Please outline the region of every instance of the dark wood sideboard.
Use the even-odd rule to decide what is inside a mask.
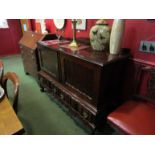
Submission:
[[[37,33],[30,31],[25,31],[23,34],[23,36],[19,42],[20,48],[21,50],[21,54],[23,62],[24,68],[26,74],[30,74],[31,75],[37,79],[38,74],[37,73],[39,69],[38,57],[37,50],[37,41],[42,40],[47,40],[56,39],[56,36],[53,34],[45,34]]]
[[[65,40],[58,42],[51,42],[41,41],[37,42],[38,48],[40,67],[40,71],[38,72],[39,82],[41,89],[48,92],[62,103],[66,107],[68,108],[70,112],[79,118],[88,126],[93,129],[96,128],[102,128],[106,122],[106,115],[119,105],[121,99],[122,87],[127,56],[119,55],[120,56],[112,55],[105,51],[101,52],[93,51],[90,46],[82,43],[78,50],[69,49],[67,45],[70,43]]]

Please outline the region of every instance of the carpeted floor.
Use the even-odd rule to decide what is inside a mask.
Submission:
[[[83,128],[79,125],[52,99],[45,93],[41,93],[38,85],[36,81],[30,76],[25,75],[21,57],[20,55],[14,55],[16,56],[11,56],[2,58],[2,59],[4,63],[5,72],[9,71],[13,71],[16,72],[20,79],[20,91],[19,98],[18,115],[25,129],[25,134],[36,135],[48,135],[46,134],[53,135],[67,135],[69,134],[74,135],[78,135],[89,134],[89,132]]]
[[[24,126],[25,132],[24,134],[31,135],[86,135],[91,133],[91,130],[90,130],[83,125],[81,121],[76,118],[71,117],[65,108],[63,108],[59,102],[53,98],[52,98],[45,93],[40,92],[40,88],[38,84],[34,78],[25,74],[21,57],[20,55],[13,55],[15,56],[4,57],[0,59],[3,59],[5,72],[10,71],[16,72],[20,79],[20,91],[19,95],[18,114],[19,118]],[[108,126],[105,129],[104,133],[95,133],[98,134],[118,134]]]

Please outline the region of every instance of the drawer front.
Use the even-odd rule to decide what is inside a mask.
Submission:
[[[70,94],[68,94],[64,91],[55,86],[54,84],[50,82],[51,83],[46,85],[49,85],[49,92],[55,97],[62,103],[66,106],[69,107],[70,105],[71,99],[69,95]]]
[[[71,105],[70,105],[72,109],[76,112],[77,112],[77,113],[80,117],[81,118],[87,123],[92,126],[93,124],[94,126],[95,121],[95,117],[96,115],[83,105],[82,105],[80,101],[76,100],[75,98],[71,98]]]
[[[94,128],[95,119],[96,115],[97,114],[93,112],[84,105],[85,104],[80,102],[82,101],[78,100],[72,96],[64,90],[59,88],[53,83],[42,77],[39,77],[40,85],[46,89],[46,91],[57,99],[66,107],[75,115],[84,121],[84,123],[91,127],[92,128]]]

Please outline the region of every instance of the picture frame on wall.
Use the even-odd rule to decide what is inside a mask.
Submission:
[[[36,32],[42,33],[43,34],[47,33],[46,28],[45,19],[36,19]]]
[[[6,19],[0,19],[0,28],[3,29],[9,28],[8,23]]]

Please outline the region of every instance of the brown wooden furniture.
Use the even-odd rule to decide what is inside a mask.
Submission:
[[[0,101],[0,135],[8,135],[17,134],[24,129],[23,128],[23,127],[21,123],[13,109],[9,101],[6,96],[1,100]]]
[[[0,85],[2,82],[3,75],[4,73],[4,68],[3,63],[0,59]]]
[[[147,134],[145,135],[152,134],[150,135],[155,134],[155,84],[155,68],[149,68],[145,66],[141,65],[138,70],[137,74],[137,78],[135,79],[136,83],[135,92],[136,95],[131,99],[127,101],[107,116],[108,121],[111,126],[122,134],[130,134],[135,135],[139,134],[142,135]],[[144,73],[146,74],[144,77]]]
[[[29,19],[20,19],[21,26],[23,34],[25,31],[30,31],[31,29],[31,25],[29,24],[31,24]]]
[[[41,40],[45,40],[54,39],[56,38],[56,36],[52,34],[42,34],[29,31],[27,31],[23,33],[23,37],[21,39],[19,43],[20,44],[21,54],[23,62],[24,68],[26,74],[29,74],[36,78],[37,78],[37,72],[39,69],[38,59],[37,50],[37,41]]]
[[[17,75],[15,74],[17,73],[12,72],[8,72],[3,76],[2,85],[5,91],[6,96],[9,98],[8,94],[7,83],[9,79],[11,82],[12,82],[14,90],[13,89],[14,93],[12,104],[15,111],[16,113],[17,111],[18,101],[19,87],[19,79]]]
[[[38,74],[39,78],[40,87],[48,92],[56,98],[65,106],[69,109],[70,112],[82,120],[87,125],[93,129],[103,127],[106,121],[106,117],[107,113],[113,109],[117,104],[113,106],[113,101],[117,101],[115,103],[120,100],[123,75],[125,65],[127,57],[119,55],[120,56],[112,55],[105,51],[101,52],[93,51],[90,46],[82,43],[78,50],[67,48],[70,41],[64,40],[58,43],[59,42],[52,40],[54,41],[39,41],[38,46],[40,65],[41,69]],[[105,121],[101,121],[104,117]]]

